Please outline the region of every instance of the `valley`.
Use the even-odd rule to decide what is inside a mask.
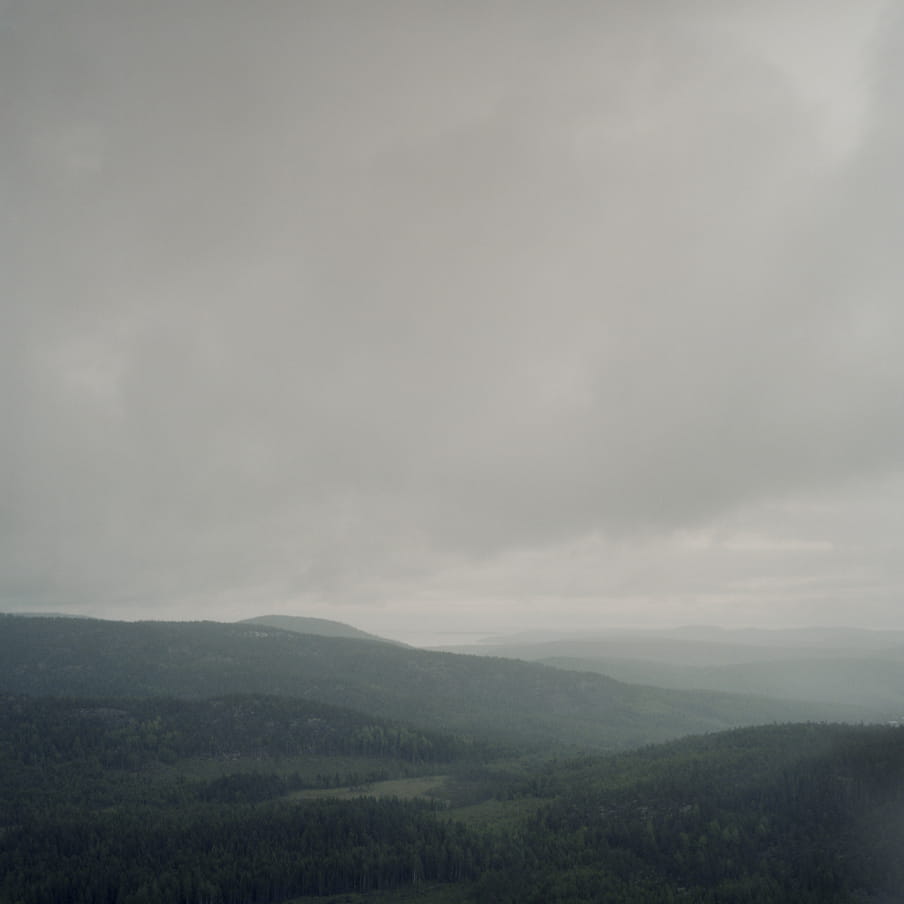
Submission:
[[[409,899],[430,902],[739,901],[877,901],[904,878],[894,852],[904,825],[904,734],[879,722],[879,709],[625,684],[604,676],[500,658],[417,650],[382,640],[299,633],[257,623],[131,623],[2,616],[0,629],[0,901],[11,904],[74,902],[377,902]]]

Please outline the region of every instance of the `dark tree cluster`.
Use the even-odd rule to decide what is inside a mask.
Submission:
[[[904,731],[895,729],[830,726],[778,726],[727,733],[626,755],[605,763],[593,761],[542,770],[557,784],[556,799],[528,822],[521,837],[501,844],[499,865],[491,868],[476,887],[478,901],[577,904],[581,902],[732,902],[756,904],[847,902],[870,900],[872,895],[904,887],[904,862],[899,855],[904,837]],[[534,777],[527,786],[533,791],[541,778]]]
[[[175,815],[142,812],[95,814],[78,820],[32,819],[5,831],[0,856],[0,901],[22,904],[199,904],[248,904],[283,901],[292,896],[389,889],[426,881],[459,881],[474,878],[483,867],[483,851],[476,837],[459,825],[436,817],[433,807],[424,803],[362,798],[354,801],[324,801],[295,805],[243,806],[184,809]]]

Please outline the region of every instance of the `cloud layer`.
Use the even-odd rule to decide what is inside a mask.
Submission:
[[[4,272],[1,407],[6,425],[0,493],[0,598],[7,608],[68,605],[123,614],[239,612],[244,607],[388,606],[435,624],[478,609],[501,623],[528,610],[533,620],[712,620],[894,620],[901,578],[890,564],[903,538],[886,500],[899,498],[904,439],[900,238],[902,213],[900,101],[903,23],[880,6],[800,2],[793,4],[595,4],[423,2],[272,5],[8,2],[2,13],[3,134],[14,136],[2,166]],[[851,537],[846,525],[860,516],[865,533]]]

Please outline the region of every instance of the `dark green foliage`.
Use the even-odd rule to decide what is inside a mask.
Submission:
[[[207,701],[145,700],[71,700],[52,698],[0,697],[0,837],[21,823],[39,825],[45,820],[101,819],[101,813],[144,813],[150,826],[161,812],[205,813],[214,805],[250,805],[281,799],[295,791],[343,786],[363,787],[378,780],[477,764],[488,755],[488,748],[462,739],[375,719],[333,707],[286,698],[238,697]]]
[[[555,783],[556,800],[530,821],[521,837],[506,847],[499,865],[481,878],[476,897],[481,901],[557,902],[575,901],[848,902],[904,886],[900,847],[904,837],[904,733],[896,729],[804,725],[744,730],[691,740],[605,760],[591,760],[546,768],[547,780]],[[524,792],[537,790],[525,783]]]
[[[775,725],[700,736],[628,752],[544,761],[541,746],[512,757],[513,739],[544,740],[559,726],[571,739],[639,737],[657,711],[666,722],[675,715],[654,690],[502,660],[439,656],[368,641],[307,637],[257,626],[126,624],[76,620],[0,619],[0,675],[6,688],[85,694],[81,697],[0,696],[0,904],[280,902],[295,896],[391,896],[416,888],[427,900],[569,904],[584,902],[683,902],[689,904],[894,901],[904,884],[904,729],[820,724]],[[401,801],[367,798],[367,783],[388,777],[430,799]],[[230,692],[241,685],[256,693],[202,699],[211,687]],[[368,701],[367,714],[317,700]],[[474,740],[481,725],[507,748]],[[109,696],[112,688],[129,689],[131,699]],[[341,793],[358,799],[319,799]],[[182,699],[152,695],[162,689]],[[434,899],[431,883],[444,883]]]
[[[318,777],[313,781],[271,771],[285,757],[353,753],[371,756],[374,765],[397,763],[398,767],[479,760],[487,749],[468,741],[302,700],[245,696],[200,701],[0,697],[0,902],[227,902],[280,901],[289,896],[387,888],[415,882],[460,880],[475,873],[481,861],[478,840],[461,826],[436,817],[436,804],[426,802],[290,800],[287,795],[305,786],[325,787],[342,782],[359,785],[384,777],[378,772]],[[236,770],[201,779],[183,773],[181,766],[200,757]],[[249,761],[266,768],[249,770]]]
[[[209,728],[220,732],[213,749],[262,750],[253,733],[283,717],[290,736],[292,720],[316,711],[333,731],[322,735],[325,744],[356,734],[361,716],[293,701],[241,698],[196,703],[162,700],[96,702],[16,698],[4,700],[0,755],[0,902],[278,902],[294,895],[323,895],[391,889],[423,882],[458,883],[460,899],[480,902],[713,902],[848,902],[876,900],[904,884],[900,850],[904,835],[904,730],[892,728],[821,725],[771,726],[699,737],[613,756],[551,761],[529,768],[459,759],[454,767],[461,804],[492,792],[501,799],[546,797],[547,805],[519,808],[494,833],[456,822],[456,811],[439,802],[384,800],[295,800],[286,795],[305,783],[296,775],[244,769],[201,780],[180,773],[181,752],[199,749]],[[269,740],[280,750],[287,739],[273,728]],[[385,726],[374,721],[368,725],[370,744]],[[176,762],[166,766],[157,756],[169,748]],[[137,762],[125,762],[122,749],[132,750]]]
[[[687,734],[758,722],[829,718],[830,709],[711,693],[703,695],[626,685],[600,675],[564,671],[520,661],[429,652],[370,641],[296,634],[254,624],[127,622],[0,616],[0,692],[42,695],[207,697],[241,693],[281,695],[319,701],[450,732],[487,737],[524,746],[575,745],[613,750]]]
[[[199,901],[223,904],[282,901],[293,895],[324,895],[345,891],[390,888],[426,880],[450,881],[473,878],[481,868],[483,856],[477,840],[458,825],[437,819],[431,806],[416,802],[361,800],[348,802],[326,801],[297,805],[242,806],[182,809],[171,815],[161,811],[94,814],[86,818],[28,820],[6,831],[0,861],[0,900],[29,904],[112,901],[153,904],[194,904]]]
[[[25,759],[69,758],[75,755],[95,754],[107,765],[124,765],[116,761],[134,752],[141,758],[153,756],[164,761],[173,756],[221,756],[233,754],[294,755],[305,753],[378,755],[423,762],[452,760],[486,750],[486,746],[454,736],[379,719],[339,707],[303,700],[255,695],[238,695],[199,701],[155,698],[122,700],[12,697],[0,697],[0,750],[15,750]]]

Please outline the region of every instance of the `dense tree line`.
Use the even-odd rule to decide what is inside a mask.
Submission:
[[[863,901],[870,895],[904,887],[904,866],[899,855],[904,833],[904,730],[831,726],[778,726],[720,734],[617,758],[548,767],[524,786],[534,792],[538,781],[556,784],[556,799],[528,822],[519,838],[501,842],[500,861],[482,877],[475,894],[480,902],[654,902],[749,902],[759,904],[844,902]]]
[[[427,881],[459,881],[474,878],[484,867],[484,852],[476,836],[454,822],[437,818],[433,806],[425,803],[361,798],[355,801],[319,801],[296,805],[238,806],[183,809],[172,815],[162,812],[96,813],[81,819],[34,818],[6,830],[0,854],[0,901],[24,904],[115,902],[119,904],[245,904],[282,901],[293,895],[319,895],[385,889]]]
[[[500,797],[546,794],[548,803],[501,831],[475,830],[455,821],[455,813],[435,803],[372,800],[288,802],[271,798],[284,788],[270,775],[228,775],[205,785],[210,794],[184,798],[173,807],[116,807],[77,814],[33,809],[5,829],[0,846],[0,901],[15,904],[105,902],[116,904],[279,902],[294,896],[380,891],[425,882],[458,883],[461,899],[480,904],[579,904],[617,901],[621,904],[786,904],[847,904],[873,900],[904,883],[900,851],[904,805],[904,731],[832,726],[777,726],[700,738],[622,756],[549,763],[518,781],[510,776],[497,787]],[[478,769],[484,782],[492,771]]]
[[[205,701],[35,698],[0,696],[0,904],[87,902],[102,904],[280,902],[297,895],[372,893],[430,882],[451,883],[460,901],[577,904],[584,902],[754,904],[896,900],[894,889],[904,888],[904,729],[811,724],[766,726],[697,737],[618,754],[551,760],[491,760],[492,749],[468,740],[308,701],[261,696],[226,697]],[[386,766],[399,770],[440,769],[450,776],[440,801],[371,800],[313,800],[291,794],[304,786],[357,785],[380,778]],[[306,757],[318,765],[358,764],[354,774],[299,774],[291,770]],[[501,822],[476,823],[456,807],[490,802]]]
[[[297,756],[302,754],[374,756],[414,762],[444,762],[487,757],[490,747],[458,736],[375,718],[346,709],[305,700],[258,695],[242,695],[199,701],[162,698],[127,700],[40,698],[0,695],[0,755],[31,763],[95,757],[106,767],[134,768],[150,760],[172,761],[179,757],[244,755]]]
[[[491,749],[467,740],[308,701],[258,696],[239,696],[205,701],[38,698],[0,695],[0,830],[30,815],[77,815],[102,809],[153,806],[162,808],[191,807],[200,803],[257,803],[282,797],[300,789],[363,785],[383,779],[442,768],[479,768]],[[211,764],[184,772],[187,761]]]

